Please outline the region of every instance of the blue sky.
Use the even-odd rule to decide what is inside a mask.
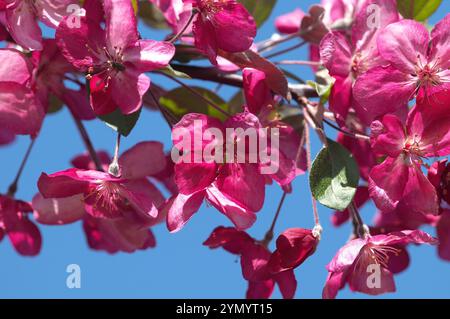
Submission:
[[[0,297],[5,298],[236,298],[245,297],[246,283],[242,278],[240,266],[237,258],[221,250],[210,250],[201,244],[218,225],[230,225],[229,221],[214,209],[204,205],[181,232],[170,235],[163,224],[154,228],[157,241],[157,248],[131,254],[120,253],[115,255],[92,251],[88,248],[80,223],[58,227],[40,226],[43,236],[43,250],[38,257],[28,258],[17,255],[6,238],[0,244]],[[64,111],[47,117],[21,181],[17,197],[29,201],[37,191],[36,182],[42,170],[49,173],[68,168],[71,158],[85,150],[68,112]],[[385,298],[450,298],[450,264],[437,259],[436,247],[425,246],[409,247],[412,261],[410,267],[395,278],[398,292],[381,296]],[[337,229],[328,222],[331,211],[323,207],[318,207],[324,229],[323,238],[315,254],[295,272],[299,283],[296,298],[319,298],[327,273],[324,267],[348,238],[351,231],[349,224]],[[308,187],[306,177],[299,177],[294,183],[294,192],[287,197],[276,231],[278,233],[289,227],[313,227],[313,221]],[[123,150],[142,140],[157,140],[163,142],[166,149],[170,148],[170,131],[159,114],[145,111],[133,133],[123,141]],[[1,167],[0,174],[0,190],[4,192],[14,177],[20,161],[29,143],[27,138],[21,137],[11,146],[0,148]],[[281,194],[279,187],[267,187],[265,206],[258,214],[258,221],[249,233],[257,238],[262,238],[271,221]],[[276,16],[300,7],[305,11],[314,1],[293,1],[279,0],[271,17],[259,31],[258,40],[266,38],[274,31],[273,22]],[[85,123],[95,146],[113,152],[115,134],[100,121]],[[78,264],[81,268],[81,289],[68,289],[66,285],[66,267],[70,264]],[[450,11],[450,1],[444,1],[439,10],[430,21],[435,24]],[[311,79],[312,75],[307,67],[294,66],[291,70],[304,79]],[[307,54],[305,48],[282,57],[286,59],[307,60]],[[339,298],[364,298],[368,296],[351,292],[347,288],[339,293]],[[162,39],[165,34],[141,28],[144,37]],[[370,222],[375,208],[370,205],[362,211],[363,218]],[[152,81],[166,87],[174,87],[165,79],[153,75]],[[221,92],[224,97],[229,97],[235,90],[225,89]],[[317,152],[320,144],[315,138],[313,152]],[[273,297],[279,298],[281,294],[276,290]]]

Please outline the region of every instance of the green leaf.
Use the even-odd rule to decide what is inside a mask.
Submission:
[[[226,117],[224,114],[217,110],[204,100],[194,94],[184,87],[180,87],[166,93],[159,100],[161,106],[166,108],[180,120],[186,113],[202,113],[225,121]],[[213,102],[224,110],[228,112],[228,107],[225,101],[215,93],[206,89],[199,87],[190,87],[195,91]]]
[[[174,77],[187,79],[191,79],[192,78],[188,75],[182,72],[176,70],[170,65],[169,65],[166,67],[158,70],[166,74]]]
[[[397,6],[399,11],[405,19],[414,19],[418,21],[424,21],[434,13],[438,8],[442,2],[442,0],[397,0]]]
[[[331,89],[333,85],[333,83],[331,83],[326,85],[320,84],[314,81],[309,80],[308,79],[307,84],[315,89],[317,93],[320,98],[320,102],[322,105],[326,103],[328,101],[331,91]]]
[[[269,17],[277,1],[275,0],[239,0],[240,3],[242,3],[253,17],[258,27],[260,27]]]
[[[124,136],[128,136],[136,124],[139,118],[142,109],[134,113],[127,115],[122,114],[120,110],[118,109],[111,113],[104,115],[98,117],[103,121],[110,127]]]
[[[311,191],[314,197],[322,204],[332,209],[341,211],[347,208],[353,199],[359,180],[359,172],[357,164],[349,151],[340,144],[328,139],[328,146],[320,151],[313,163],[309,179]]]

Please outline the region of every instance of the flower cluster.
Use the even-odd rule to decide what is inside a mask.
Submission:
[[[270,298],[276,286],[284,298],[295,298],[297,287],[295,271],[315,253],[320,241],[334,236],[330,229],[322,234],[317,202],[334,210],[330,222],[337,227],[351,220],[353,228],[350,238],[326,267],[328,273],[323,290],[323,298],[334,298],[347,283],[351,290],[371,295],[396,291],[394,275],[409,267],[408,244],[436,244],[439,258],[450,262],[450,107],[450,13],[431,28],[422,21],[434,12],[405,11],[395,0],[325,0],[304,12],[300,8],[275,18],[276,35],[256,43],[257,30],[273,7],[266,3],[250,5],[234,0],[0,0],[0,95],[0,146],[10,144],[20,135],[30,136],[31,142],[14,181],[0,199],[0,240],[7,236],[18,253],[30,257],[40,253],[42,237],[35,223],[54,226],[81,222],[90,248],[110,253],[133,252],[157,246],[151,228],[163,223],[172,234],[201,219],[201,214],[192,219],[205,202],[224,215],[231,226],[216,227],[203,245],[213,249],[220,247],[239,257],[243,276],[248,283],[247,298]],[[74,121],[88,152],[74,157],[69,168],[51,174],[43,172],[37,182],[37,193],[30,202],[17,199],[20,177],[46,117],[65,107]],[[144,108],[159,112],[171,129],[173,146],[170,152],[158,141],[141,141],[121,154],[121,140],[130,134]],[[311,194],[314,223],[310,229],[296,225],[278,233],[284,202],[304,175],[308,176]],[[83,122],[101,120],[118,132],[113,156],[95,149]],[[260,241],[250,234],[269,197],[267,185],[278,187],[284,192],[270,226]],[[169,33],[163,42],[144,38],[139,22],[162,23]],[[279,65],[308,65],[315,74],[315,81],[304,82],[296,73]],[[309,60],[279,60],[275,58],[308,44]],[[373,224],[368,225],[359,210],[371,201],[376,212]],[[189,78],[219,83],[215,91],[185,84]],[[323,147],[313,162],[310,132],[316,132]],[[223,85],[237,88],[237,94],[227,103],[218,95]],[[424,225],[436,228],[436,238],[420,229]],[[164,79],[181,85],[173,90],[166,89]],[[289,41],[299,42],[291,47],[282,46]],[[325,126],[338,131],[332,135]]]

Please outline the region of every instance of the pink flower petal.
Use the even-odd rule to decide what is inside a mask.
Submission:
[[[34,217],[38,223],[49,225],[60,225],[72,223],[81,219],[85,216],[86,212],[84,209],[83,196],[79,195],[71,196],[73,197],[46,199],[40,194],[36,194],[33,199]]]
[[[147,177],[161,172],[166,166],[166,158],[163,149],[162,143],[158,142],[142,142],[135,145],[120,156],[119,163],[121,170],[121,177],[127,179],[137,179]]]
[[[183,227],[189,220],[198,210],[203,202],[205,195],[205,191],[201,191],[190,195],[179,194],[172,199],[168,204],[170,208],[169,209],[167,217],[167,227],[170,232],[176,232],[182,229]]]

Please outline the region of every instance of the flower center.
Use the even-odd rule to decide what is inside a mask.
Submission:
[[[96,52],[92,49],[88,48],[90,52],[96,56],[102,62],[97,65],[89,67],[86,77],[87,80],[92,80],[95,76],[95,84],[94,82],[90,89],[96,91],[101,90],[106,91],[109,87],[111,79],[119,73],[125,71],[126,68],[124,64],[123,49],[115,46],[112,53],[107,49],[109,48],[103,47],[100,53]]]
[[[390,254],[394,254],[394,255],[398,256],[400,250],[391,246],[379,245],[371,245],[369,244],[367,249],[369,253],[370,257],[374,263],[378,264],[387,269],[390,256]]]
[[[424,65],[423,65],[420,58],[418,58],[418,62],[416,68],[416,72],[418,79],[417,87],[429,87],[436,86],[440,84],[441,84],[441,80],[438,74],[440,72],[439,65],[439,58],[437,58],[433,65],[428,64]]]
[[[102,181],[95,187],[92,190],[85,198],[86,199],[94,196],[94,203],[93,207],[100,207],[104,208],[110,212],[116,212],[121,209],[125,209],[128,207],[128,203],[126,199],[122,195],[121,188],[120,184],[112,182],[106,181]]]

